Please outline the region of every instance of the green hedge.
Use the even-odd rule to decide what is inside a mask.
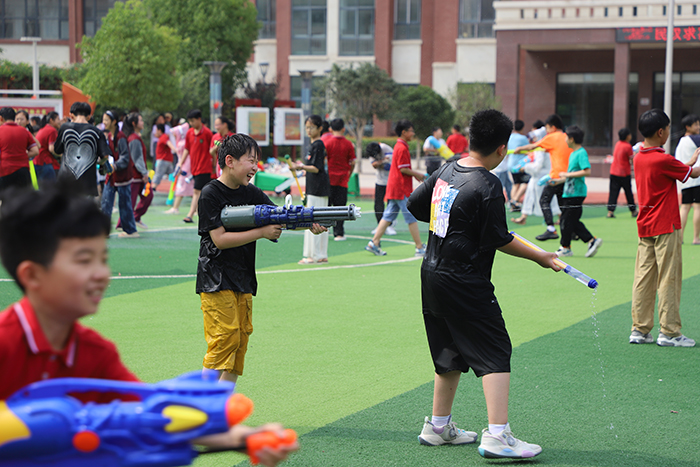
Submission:
[[[14,63],[7,60],[0,60],[0,89],[32,89],[32,66],[26,63]],[[40,89],[45,90],[61,90],[61,85],[67,70],[61,68],[42,65],[39,67],[40,83]]]

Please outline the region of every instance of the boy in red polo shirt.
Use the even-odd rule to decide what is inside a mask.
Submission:
[[[15,123],[15,110],[10,107],[0,108],[0,191],[12,186],[31,186],[29,167],[29,159],[38,155],[39,151],[33,136],[26,128],[20,126]]]
[[[665,153],[662,147],[670,136],[670,120],[664,112],[658,109],[653,109],[644,113],[639,120],[639,131],[645,138],[643,147],[634,159],[634,169],[640,208],[637,220],[639,240],[636,261],[631,312],[633,321],[630,343],[637,344],[653,343],[654,339],[650,332],[654,325],[654,306],[658,292],[659,325],[660,331],[656,342],[658,346],[694,347],[695,341],[681,334],[680,305],[682,281],[682,234],[676,181],[684,182],[700,176],[700,167],[693,167],[700,153],[700,147],[686,164]]]
[[[173,153],[177,152],[175,147],[170,140],[170,135],[166,132],[166,128],[164,124],[156,124],[156,129],[155,136],[157,140],[155,152],[156,156],[155,168],[155,172],[153,180],[153,189],[155,190],[163,178],[167,178],[173,171]]]
[[[190,209],[187,215],[183,220],[186,223],[193,223],[192,218],[197,210],[198,202],[202,189],[211,179],[212,175],[215,171],[216,160],[211,155],[209,151],[213,136],[211,131],[203,124],[201,111],[197,109],[193,109],[187,115],[187,120],[190,126],[185,138],[185,148],[183,155],[176,168],[175,173],[179,173],[182,165],[187,158],[191,156],[191,174],[194,180],[194,190]]]
[[[407,209],[406,202],[413,190],[413,177],[421,182],[425,179],[425,175],[411,169],[411,163],[410,154],[407,143],[413,139],[415,133],[412,122],[404,119],[397,122],[395,129],[398,139],[394,148],[386,192],[387,206],[377,228],[373,238],[364,249],[378,256],[383,256],[387,253],[380,248],[380,241],[386,230],[397,217],[400,209],[403,215],[415,244],[415,256],[423,256],[425,252],[425,246],[421,241],[416,218]]]
[[[451,134],[447,139],[446,144],[455,155],[461,155],[467,152],[469,146],[467,138],[462,134],[460,125],[455,124],[452,128]]]
[[[329,206],[345,206],[347,203],[348,183],[354,167],[356,158],[354,145],[344,136],[345,130],[344,121],[340,117],[332,120],[330,124],[331,134],[326,138],[322,138],[326,148],[328,165],[328,171],[330,182],[330,187]],[[346,240],[344,228],[344,221],[337,221],[333,228],[334,238],[335,241],[342,241]]]
[[[55,188],[39,191],[14,189],[4,198],[0,210],[0,254],[3,264],[25,294],[23,298],[0,314],[0,372],[3,376],[0,386],[0,400],[5,400],[17,390],[33,382],[60,377],[81,377],[127,381],[138,381],[137,377],[124,366],[114,345],[94,331],[79,324],[78,319],[95,313],[110,280],[106,241],[110,228],[110,220],[90,198],[71,193],[59,183]],[[226,432],[198,439],[196,443],[212,447],[239,447],[247,436],[255,432],[281,429],[280,425],[267,425],[256,429],[238,425]],[[264,465],[275,465],[299,447],[295,445],[288,448],[263,448]]]
[[[56,142],[58,131],[57,131],[60,126],[60,117],[57,112],[50,112],[41,119],[41,128],[36,135],[36,139],[40,146],[39,154],[34,160],[35,169],[40,185],[55,181],[60,165],[58,158],[54,155],[53,150],[54,143]]]

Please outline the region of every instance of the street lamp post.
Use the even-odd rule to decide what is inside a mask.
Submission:
[[[311,114],[311,96],[313,71],[299,70],[302,80],[301,98],[303,114],[304,114],[304,122]],[[307,135],[304,138],[304,144],[302,152],[302,157],[304,157],[308,152],[310,141]]]
[[[269,62],[259,62],[259,67],[262,77],[263,84],[265,84],[266,76],[269,69]]]
[[[214,122],[217,117],[221,115],[222,99],[221,71],[227,64],[226,62],[212,61],[205,61],[204,64],[208,66],[210,70],[210,128],[214,129]]]
[[[673,61],[674,20],[674,0],[669,0],[667,10],[668,23],[667,28],[666,54],[664,92],[664,111],[672,120],[672,93]],[[669,134],[669,138],[664,146],[666,152],[669,153],[671,148],[671,138]]]
[[[32,42],[33,54],[33,88],[34,98],[37,99],[40,85],[39,84],[39,70],[37,58],[37,43],[43,40],[39,37],[21,37],[20,40],[22,42]]]

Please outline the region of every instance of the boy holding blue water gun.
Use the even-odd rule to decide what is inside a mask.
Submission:
[[[0,403],[28,384],[55,378],[73,377],[134,382],[139,379],[123,365],[115,345],[94,331],[79,324],[78,319],[95,314],[109,283],[110,273],[106,240],[110,230],[110,220],[93,201],[76,193],[64,184],[60,183],[46,191],[16,190],[4,197],[0,210],[0,255],[4,266],[24,293],[24,297],[0,314],[0,373],[4,376],[0,385]],[[195,440],[199,444],[219,448],[230,448],[241,445],[248,436],[258,431],[281,430],[277,424],[255,429],[236,424],[229,431]],[[273,466],[299,447],[294,444],[273,449],[268,447],[259,452],[261,464]],[[94,394],[75,394],[79,400],[105,402],[119,396],[109,393]]]
[[[502,186],[497,177],[489,172],[503,161],[507,152],[507,143],[513,127],[511,120],[501,112],[491,109],[476,113],[470,123],[470,154],[457,162],[443,166],[413,192],[408,201],[408,208],[419,221],[430,222],[429,240],[421,269],[423,315],[430,349],[435,368],[435,380],[432,419],[427,417],[418,441],[423,445],[468,444],[476,441],[477,433],[459,429],[452,420],[451,411],[461,374],[472,369],[477,377],[481,376],[488,414],[488,428],[483,430],[479,452],[485,458],[531,458],[543,451],[540,446],[524,442],[514,437],[508,422],[511,344],[491,280],[491,273],[496,250],[537,262],[540,266],[559,271],[555,254],[532,248],[517,240],[508,232]]]

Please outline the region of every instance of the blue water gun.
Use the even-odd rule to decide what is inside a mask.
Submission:
[[[281,224],[288,230],[302,229],[311,227],[315,223],[327,227],[335,225],[335,221],[351,221],[361,217],[360,209],[353,204],[348,206],[318,207],[293,206],[289,204],[285,206],[263,205],[239,206],[226,206],[221,213],[222,224],[226,230],[234,230],[255,228],[273,224]]]
[[[243,395],[234,393],[235,383],[217,381],[217,372],[197,371],[154,384],[78,378],[61,378],[34,383],[18,391],[5,401],[0,401],[0,466],[5,467],[164,467],[189,465],[201,451],[195,450],[191,444],[194,439],[226,431],[249,416],[254,404]],[[91,391],[115,393],[138,397],[140,401],[132,402],[115,401],[106,404],[82,403],[69,395]],[[255,434],[246,439],[248,449],[253,438]],[[246,445],[231,449],[245,451]]]
[[[521,169],[525,167],[530,162],[534,161],[534,156],[529,156],[527,155],[520,160],[510,169],[511,173],[519,173]]]

